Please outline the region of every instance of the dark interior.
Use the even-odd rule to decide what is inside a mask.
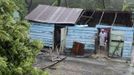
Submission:
[[[133,25],[131,15],[132,17],[132,13],[127,11],[97,11],[89,10],[85,10],[84,12],[83,10],[82,16],[81,14],[80,18],[77,23],[79,24],[83,24],[81,25],[86,24],[87,24],[91,27],[92,25],[94,27],[98,24],[115,25],[114,26],[116,25],[123,26],[131,27]]]

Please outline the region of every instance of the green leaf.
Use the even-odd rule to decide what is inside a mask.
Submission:
[[[10,36],[6,31],[2,30],[0,30],[0,39],[1,41],[5,41],[10,40]]]

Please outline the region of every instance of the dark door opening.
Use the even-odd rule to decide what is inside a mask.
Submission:
[[[98,39],[97,39],[97,44],[96,45],[97,45],[97,48],[96,48],[97,51],[96,52],[98,54],[98,53],[104,55],[108,56],[110,54],[108,53],[109,52],[109,42],[110,42],[110,30],[111,30],[111,28],[100,28],[98,29]],[[105,34],[104,36],[103,34],[101,35],[102,32],[104,32]],[[103,43],[104,43],[104,45],[100,45],[103,44],[101,42],[104,41]],[[102,40],[101,38],[104,38],[104,40]],[[105,37],[105,38],[104,37]]]
[[[54,49],[58,48],[59,49],[60,48],[61,40],[61,28],[65,27],[61,25],[55,25],[54,32]]]

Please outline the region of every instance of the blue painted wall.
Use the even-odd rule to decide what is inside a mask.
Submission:
[[[32,24],[30,30],[30,35],[31,39],[37,39],[43,41],[44,45],[46,46],[50,46],[51,47],[53,42],[53,38],[54,26],[53,24],[49,24],[35,23],[30,23]]]
[[[123,31],[124,33],[124,38],[123,36],[124,40],[124,44],[123,49],[122,57],[126,58],[130,58],[131,56],[132,49],[133,37],[133,28],[131,27],[118,27],[120,26],[116,27],[118,26],[114,26],[113,25],[112,30],[119,31]]]
[[[72,48],[73,44],[74,41],[79,42],[85,44],[85,49],[91,50],[95,50],[95,34],[97,33],[97,29],[94,27],[82,27],[72,26],[70,27],[69,25],[68,29],[68,33],[66,43],[66,47],[68,48]]]
[[[82,27],[72,26],[68,26],[68,30],[66,42],[66,48],[72,48],[74,40],[75,41],[80,42],[85,44],[85,49],[92,50],[96,49],[95,48],[95,34],[97,33],[97,29],[92,27]],[[35,23],[31,23],[32,25],[30,29],[30,35],[31,39],[37,39],[43,41],[45,46],[52,46],[53,40],[54,25],[53,24],[49,24]]]
[[[75,41],[80,42],[85,44],[85,49],[91,50],[95,50],[95,35],[97,32],[97,28],[93,27],[84,27],[72,26],[68,26],[68,31],[66,41],[66,48],[72,48],[74,40]],[[43,41],[45,46],[52,46],[53,42],[54,24],[53,26],[53,24],[49,24],[35,23],[31,23],[32,25],[30,29],[30,35],[31,39],[36,39],[40,40],[39,39]],[[133,37],[133,33],[134,29],[129,27],[122,27],[112,26],[112,28],[111,26],[112,30],[119,31],[123,31],[125,34],[123,38],[124,38],[123,56],[124,57],[130,57],[131,55],[132,47]]]
[[[131,52],[132,52],[133,34],[134,34],[134,29],[132,27],[123,27],[124,26],[96,25],[96,28],[111,28],[111,33],[113,31],[117,32],[113,34],[117,34],[118,36],[113,36],[111,34],[112,38],[111,39],[118,40],[118,37],[120,35],[123,33],[123,35],[121,37],[123,39],[124,43],[122,43],[123,44],[123,52],[122,52],[122,57],[124,57],[124,58],[130,58],[131,57]],[[113,43],[110,43],[110,45]],[[117,45],[118,43],[116,43]],[[110,49],[110,50],[112,50]],[[118,33],[117,33],[118,32]],[[122,46],[121,46],[122,47]],[[120,51],[120,50],[119,50]],[[113,52],[112,52],[113,53]],[[121,53],[121,52],[120,53]]]

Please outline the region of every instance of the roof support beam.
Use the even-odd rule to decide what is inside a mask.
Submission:
[[[86,24],[92,19],[94,14],[95,14],[95,11],[93,11],[93,12],[89,18],[85,23]]]
[[[80,17],[89,18],[91,17],[89,16],[81,15],[83,16]]]
[[[100,24],[103,18],[104,12],[105,11],[103,11],[98,24]]]
[[[56,5],[57,1],[58,0],[56,0],[52,3],[51,7],[52,6]]]
[[[116,11],[113,22],[111,26],[113,26],[115,23],[117,19],[118,15],[118,13]]]

